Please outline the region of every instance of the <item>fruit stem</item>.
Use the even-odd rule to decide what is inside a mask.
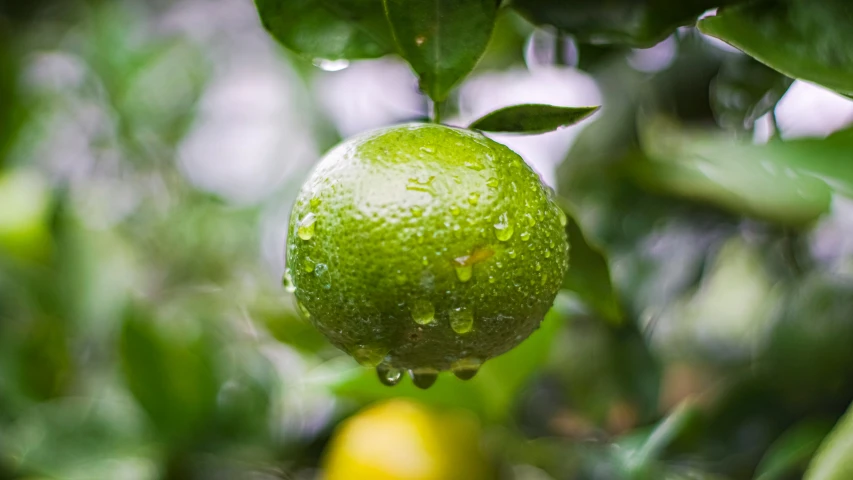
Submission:
[[[432,101],[432,123],[441,124],[441,111],[443,106],[443,102],[437,101]]]

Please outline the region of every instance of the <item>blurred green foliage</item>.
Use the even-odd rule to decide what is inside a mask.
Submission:
[[[482,442],[500,478],[839,479],[851,476],[851,402],[853,398],[853,252],[849,245],[853,183],[853,127],[827,128],[823,135],[795,139],[785,130],[777,104],[805,80],[850,96],[850,9],[841,0],[689,1],[525,1],[464,3],[486,17],[476,31],[464,28],[473,14],[446,1],[423,2],[386,20],[382,1],[256,1],[261,16],[247,3],[173,0],[40,2],[0,2],[0,479],[126,479],[315,478],[334,427],[372,402],[394,396],[474,413],[484,427]],[[280,281],[287,209],[314,157],[341,138],[335,115],[349,108],[325,84],[343,77],[347,98],[395,76],[375,72],[358,86],[342,74],[399,61],[394,57],[358,62],[397,52],[412,64],[424,90],[440,101],[444,118],[463,124],[471,102],[453,84],[508,72],[512,80],[539,72],[583,72],[599,86],[602,108],[587,126],[571,127],[576,135],[556,169],[556,188],[567,210],[572,265],[557,303],[539,331],[518,348],[489,362],[468,382],[443,377],[427,392],[405,382],[392,390],[331,346],[304,320]],[[278,179],[275,188],[253,200],[235,199],[204,178],[217,172],[227,187],[242,181],[244,171]],[[437,35],[436,4],[451,18],[425,56],[418,49],[418,35]],[[269,140],[275,160],[270,171],[258,170],[258,138]],[[385,104],[361,99],[354,118],[367,117]],[[203,146],[201,168],[189,160],[193,138]],[[543,31],[555,40],[544,52],[533,52]],[[400,114],[394,121],[425,117],[424,109]],[[704,31],[747,52],[720,47]],[[637,59],[652,54],[661,61],[644,64]],[[235,64],[255,67],[234,75]],[[237,131],[234,149],[224,140]]]

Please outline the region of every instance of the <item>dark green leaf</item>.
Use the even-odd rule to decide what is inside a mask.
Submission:
[[[572,1],[554,0],[513,0],[512,6],[537,24],[552,25],[586,43],[623,43],[638,47],[649,47],[661,41],[671,34],[680,26],[693,24],[702,13],[712,8],[725,4],[734,3],[738,0],[648,0],[644,1],[632,0],[576,0]]]
[[[566,202],[562,202],[562,207],[567,217],[566,231],[570,247],[569,261],[569,268],[564,279],[563,288],[577,294],[579,298],[606,320],[617,325],[622,323],[623,316],[619,301],[612,284],[609,267],[606,257],[599,248],[589,243],[571,210]]]
[[[810,420],[796,425],[782,435],[770,448],[762,459],[756,470],[756,480],[772,480],[799,477],[831,427],[824,422]]]
[[[702,20],[699,24],[700,31],[718,38],[742,50],[751,56],[790,77],[813,82],[846,95],[853,94],[853,13],[848,0],[826,0],[818,2],[811,0],[790,0],[786,1],[765,1],[724,9],[717,15]]]
[[[522,104],[503,108],[490,113],[473,122],[469,128],[483,131],[534,134],[548,132],[580,122],[595,113],[600,107],[563,107],[541,104]]]
[[[791,78],[785,76],[748,56],[738,54],[722,64],[719,75],[711,83],[711,104],[718,123],[725,128],[741,131],[751,132],[757,119],[773,110],[793,82]]]
[[[325,59],[330,60],[368,58],[375,58],[394,51],[381,0],[256,0],[256,5],[265,28],[287,48],[311,59]]]
[[[853,477],[853,436],[853,408],[851,408],[839,421],[827,437],[821,444],[815,457],[809,466],[803,479],[809,480],[847,480]]]
[[[471,71],[486,49],[495,23],[497,8],[495,0],[385,0],[386,11],[396,40],[401,53],[419,77],[421,89],[436,102],[444,101],[451,89]]]
[[[120,355],[123,374],[129,390],[163,436],[180,443],[198,432],[214,411],[219,383],[214,366],[214,350],[208,337],[194,338],[199,334],[172,326],[165,328],[155,319],[137,308],[131,310],[124,322],[120,342]]]

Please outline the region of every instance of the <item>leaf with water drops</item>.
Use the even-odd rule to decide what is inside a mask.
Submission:
[[[400,52],[419,77],[421,89],[435,101],[440,102],[446,98],[450,90],[472,70],[485,50],[491,36],[497,12],[497,6],[495,0],[384,0],[388,19]]]
[[[552,131],[575,124],[587,118],[596,112],[600,107],[596,106],[584,107],[564,107],[542,104],[523,104],[503,108],[490,113],[474,121],[468,128],[484,131],[502,133],[539,134]]]
[[[393,42],[384,12],[382,0],[255,0],[263,26],[285,47],[312,60],[321,68],[334,70],[346,65],[339,60],[377,57],[393,52]]]
[[[749,55],[790,77],[816,83],[845,95],[853,95],[853,11],[848,0],[789,0],[783,1],[757,2],[721,9],[717,15],[703,19],[698,25],[703,33],[716,37],[742,50]]]
[[[560,212],[566,220],[564,225],[570,247],[569,254],[569,266],[563,281],[563,289],[568,290],[574,293],[591,308],[595,310],[604,320],[617,325],[622,323],[623,316],[619,300],[614,289],[607,260],[603,252],[588,241],[576,219],[565,213],[571,211],[567,202],[560,200],[562,204]]]

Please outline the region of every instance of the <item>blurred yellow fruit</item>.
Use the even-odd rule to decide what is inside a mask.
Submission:
[[[464,480],[474,480],[490,478],[488,464],[480,447],[480,428],[477,420],[461,412],[441,412],[409,400],[397,399],[372,405],[340,424],[326,451],[323,466],[325,480]]]

